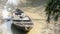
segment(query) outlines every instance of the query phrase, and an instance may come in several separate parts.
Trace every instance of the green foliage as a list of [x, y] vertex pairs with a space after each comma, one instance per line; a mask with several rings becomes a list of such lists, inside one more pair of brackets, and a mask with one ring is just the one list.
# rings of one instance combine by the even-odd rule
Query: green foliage
[[60, 0], [52, 0], [48, 1], [48, 3], [46, 7], [45, 11], [47, 15], [47, 20], [49, 23], [51, 19], [54, 19], [54, 21], [57, 21], [60, 14]]

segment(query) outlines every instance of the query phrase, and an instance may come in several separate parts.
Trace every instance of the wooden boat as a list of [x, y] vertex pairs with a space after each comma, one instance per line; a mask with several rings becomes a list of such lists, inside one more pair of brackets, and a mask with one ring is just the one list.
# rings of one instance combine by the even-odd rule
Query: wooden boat
[[24, 12], [19, 12], [22, 10], [18, 9], [15, 9], [18, 10], [14, 13], [13, 14], [13, 19], [12, 17], [13, 22], [13, 26], [14, 24], [17, 28], [18, 29], [25, 31], [29, 31], [33, 26], [33, 22], [32, 21], [29, 17], [24, 14]]

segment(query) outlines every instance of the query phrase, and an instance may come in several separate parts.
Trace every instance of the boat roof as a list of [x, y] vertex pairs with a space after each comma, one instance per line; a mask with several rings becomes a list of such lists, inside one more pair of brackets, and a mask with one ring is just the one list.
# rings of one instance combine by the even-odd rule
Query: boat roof
[[23, 13], [25, 13], [23, 11], [17, 8], [16, 11], [16, 12]]

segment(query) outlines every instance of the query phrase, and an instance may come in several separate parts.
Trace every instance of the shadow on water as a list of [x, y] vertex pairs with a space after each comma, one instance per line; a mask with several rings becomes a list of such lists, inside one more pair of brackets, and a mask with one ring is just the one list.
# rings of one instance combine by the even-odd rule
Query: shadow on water
[[13, 25], [12, 24], [11, 29], [13, 33], [14, 34], [26, 34], [26, 32], [19, 30]]

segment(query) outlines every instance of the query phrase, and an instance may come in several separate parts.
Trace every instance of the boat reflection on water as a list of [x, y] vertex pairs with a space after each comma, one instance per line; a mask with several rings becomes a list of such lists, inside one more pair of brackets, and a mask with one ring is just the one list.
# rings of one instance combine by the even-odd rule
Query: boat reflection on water
[[12, 24], [11, 29], [13, 34], [25, 34], [27, 33], [23, 31], [18, 29]]

